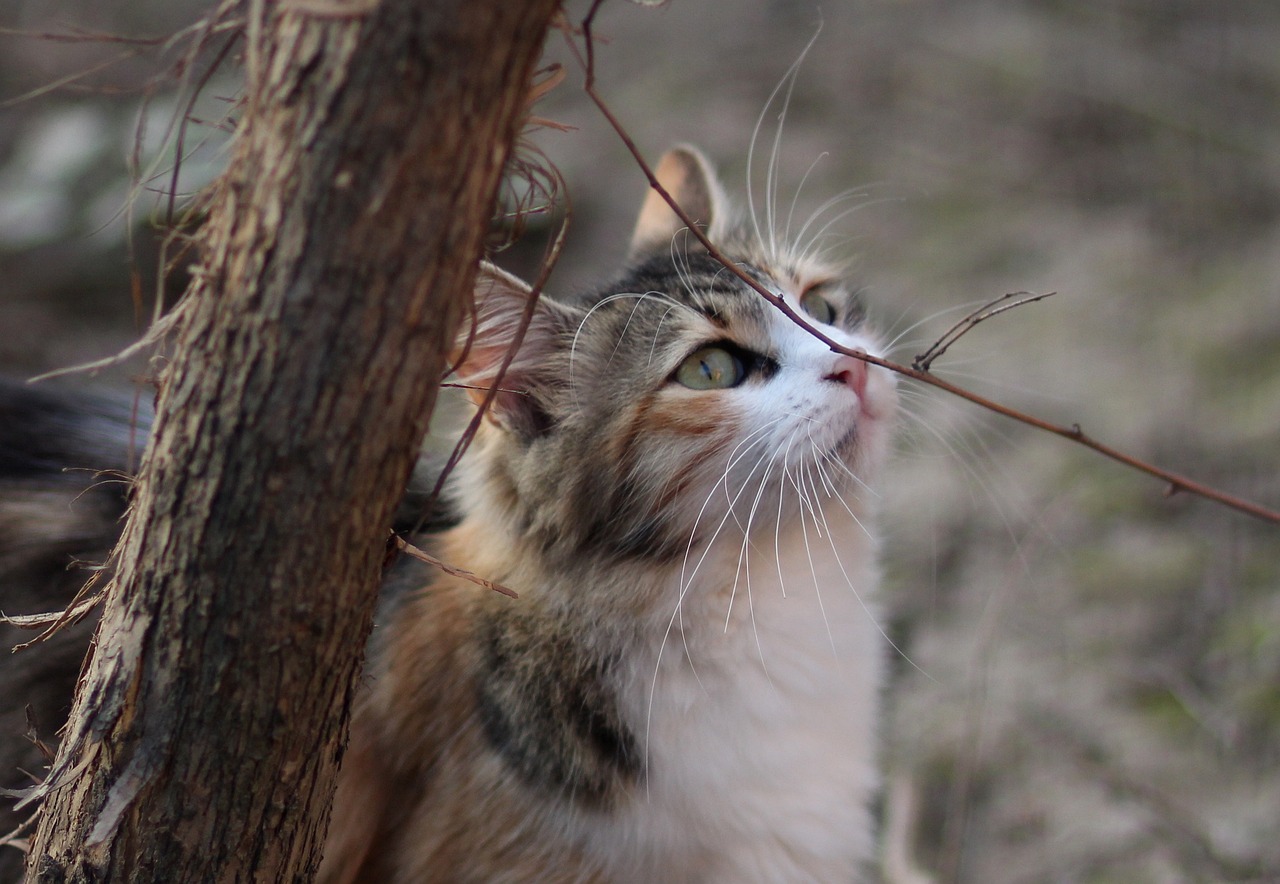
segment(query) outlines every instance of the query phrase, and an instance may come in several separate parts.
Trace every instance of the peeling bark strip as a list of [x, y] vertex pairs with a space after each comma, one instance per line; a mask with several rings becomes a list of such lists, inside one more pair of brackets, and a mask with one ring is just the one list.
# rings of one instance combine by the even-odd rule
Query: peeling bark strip
[[193, 283], [132, 512], [118, 550], [119, 573], [99, 629], [98, 643], [50, 779], [28, 869], [27, 881], [289, 881], [310, 879], [317, 865], [361, 651], [371, 623], [387, 527], [427, 424], [445, 351], [469, 292], [501, 171], [521, 116], [526, 91], [556, 0], [385, 0], [359, 3], [250, 3], [246, 58], [250, 82], [236, 153], [216, 195], [205, 233], [205, 260]]

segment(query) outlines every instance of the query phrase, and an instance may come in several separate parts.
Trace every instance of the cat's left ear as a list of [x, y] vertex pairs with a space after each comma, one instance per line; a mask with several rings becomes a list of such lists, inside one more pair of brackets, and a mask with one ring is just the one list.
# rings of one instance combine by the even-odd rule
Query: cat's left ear
[[[475, 285], [474, 314], [464, 320], [450, 358], [454, 366], [454, 381], [462, 385], [475, 403], [481, 404], [500, 377], [499, 387], [489, 406], [488, 417], [502, 427], [526, 437], [539, 434], [550, 422], [544, 407], [546, 388], [555, 382], [557, 367], [554, 359], [564, 335], [572, 333], [577, 321], [571, 310], [544, 298], [534, 303], [531, 287], [516, 277], [488, 263], [482, 262]], [[527, 328], [523, 325], [530, 310]], [[509, 353], [511, 359], [503, 372]]]
[[[662, 158], [655, 171], [655, 177], [686, 213], [713, 240], [718, 238], [727, 222], [728, 206], [723, 189], [710, 163], [700, 151], [685, 144], [668, 152]], [[675, 236], [688, 228], [657, 191], [650, 188], [645, 199], [632, 238], [629, 253], [631, 259], [659, 248], [669, 249]]]

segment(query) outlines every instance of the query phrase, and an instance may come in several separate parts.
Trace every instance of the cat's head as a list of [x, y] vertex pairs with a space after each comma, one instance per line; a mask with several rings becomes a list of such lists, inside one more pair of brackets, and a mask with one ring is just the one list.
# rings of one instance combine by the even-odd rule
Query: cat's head
[[[651, 191], [640, 212], [627, 268], [611, 283], [573, 297], [543, 296], [531, 305], [528, 285], [490, 266], [483, 267], [476, 297], [476, 321], [463, 331], [457, 373], [480, 400], [511, 353], [478, 448], [464, 470], [464, 506], [552, 555], [673, 560], [726, 524], [759, 526], [772, 536], [779, 522], [796, 521], [838, 492], [845, 507], [861, 507], [886, 447], [896, 400], [891, 373], [834, 351], [771, 305], [706, 252], [656, 192]], [[866, 331], [858, 292], [829, 267], [767, 251], [735, 224], [719, 183], [701, 155], [688, 147], [669, 152], [658, 167], [658, 179], [725, 255], [835, 341], [876, 354], [878, 345]]]

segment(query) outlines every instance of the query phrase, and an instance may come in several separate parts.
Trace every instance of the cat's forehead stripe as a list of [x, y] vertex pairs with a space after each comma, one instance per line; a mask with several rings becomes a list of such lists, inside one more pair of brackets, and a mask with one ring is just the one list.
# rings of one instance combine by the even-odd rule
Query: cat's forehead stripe
[[699, 303], [693, 305], [693, 308], [698, 311], [701, 315], [713, 324], [720, 328], [725, 329], [729, 327], [730, 323], [724, 312], [723, 306], [715, 303]]

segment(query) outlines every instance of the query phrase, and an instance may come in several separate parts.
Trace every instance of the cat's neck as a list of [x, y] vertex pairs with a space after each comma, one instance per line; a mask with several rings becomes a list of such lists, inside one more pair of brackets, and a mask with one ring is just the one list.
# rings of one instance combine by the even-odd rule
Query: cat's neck
[[842, 626], [829, 618], [872, 618], [876, 546], [868, 512], [833, 498], [800, 518], [784, 520], [781, 526], [767, 518], [747, 533], [733, 518], [689, 542], [680, 556], [658, 560], [590, 554], [573, 557], [549, 555], [505, 513], [480, 507], [446, 538], [446, 560], [509, 587], [529, 603], [592, 612], [585, 620], [598, 628], [620, 622], [619, 634], [659, 636], [683, 642], [689, 636], [716, 643], [716, 637], [763, 630], [780, 634], [816, 624], [823, 636], [818, 651], [829, 653]]

